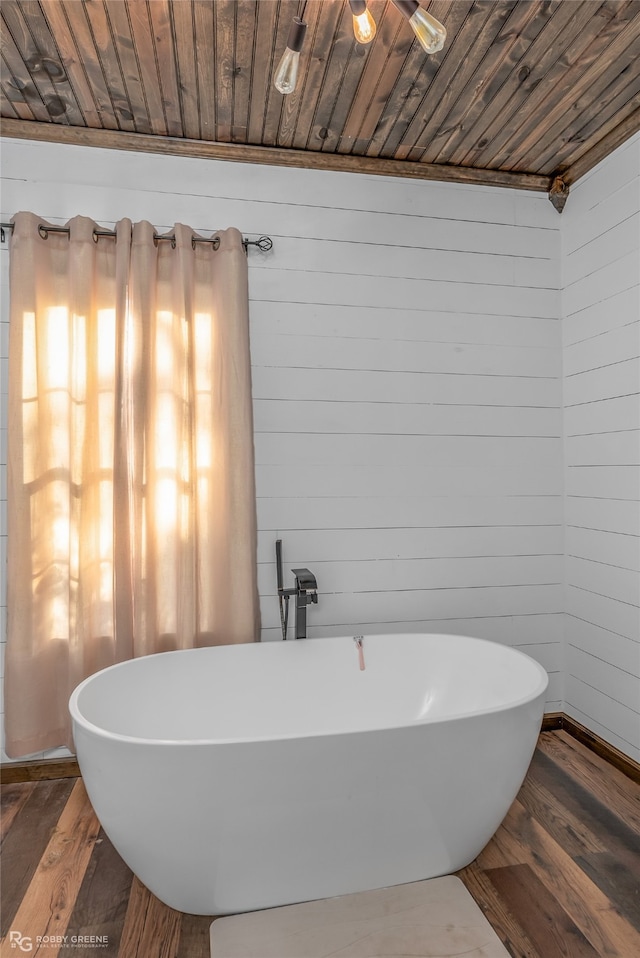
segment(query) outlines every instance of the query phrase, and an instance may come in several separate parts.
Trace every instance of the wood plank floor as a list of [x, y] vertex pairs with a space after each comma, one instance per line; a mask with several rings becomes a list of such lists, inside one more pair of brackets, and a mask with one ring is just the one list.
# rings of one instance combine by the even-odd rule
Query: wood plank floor
[[[503, 825], [476, 861], [458, 874], [514, 958], [637, 958], [640, 954], [640, 787], [564, 731], [542, 732], [527, 778]], [[99, 826], [79, 778], [2, 785], [2, 941], [0, 955], [23, 954], [9, 938], [12, 931], [28, 937], [50, 936], [45, 946], [28, 952], [46, 958], [69, 955], [75, 958], [209, 958], [209, 918], [179, 914], [161, 903], [130, 873]], [[65, 936], [75, 947], [57, 947], [54, 936]]]

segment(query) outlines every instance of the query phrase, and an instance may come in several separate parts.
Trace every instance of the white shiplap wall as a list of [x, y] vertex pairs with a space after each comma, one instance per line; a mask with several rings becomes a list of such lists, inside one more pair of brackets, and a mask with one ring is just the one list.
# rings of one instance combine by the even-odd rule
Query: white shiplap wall
[[245, 234], [269, 233], [275, 241], [272, 253], [250, 252], [251, 325], [259, 534], [259, 573], [264, 639], [280, 638], [273, 552], [276, 537], [284, 540], [285, 569], [308, 565], [318, 578], [320, 597], [308, 614], [310, 636], [408, 630], [472, 633], [521, 647], [539, 660], [551, 674], [548, 710], [562, 708], [562, 436], [559, 218], [544, 195], [310, 170], [294, 170], [7, 140], [3, 150], [2, 219], [24, 208], [57, 222], [82, 212], [107, 226], [121, 216], [150, 220], [161, 230], [180, 220], [202, 231], [236, 224]]
[[567, 618], [566, 623], [566, 712], [640, 762], [640, 135], [635, 136], [573, 187], [562, 220], [565, 449]]

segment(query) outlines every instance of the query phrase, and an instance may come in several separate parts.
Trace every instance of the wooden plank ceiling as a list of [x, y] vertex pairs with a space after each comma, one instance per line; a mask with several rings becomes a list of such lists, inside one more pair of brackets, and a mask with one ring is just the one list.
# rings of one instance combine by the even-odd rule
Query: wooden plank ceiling
[[[369, 8], [378, 26], [375, 41], [364, 47], [354, 40], [348, 0], [147, 0], [2, 0], [1, 132], [5, 135], [297, 165], [519, 186], [532, 189], [565, 188], [640, 128], [640, 0], [422, 0], [422, 5], [447, 27], [447, 41], [441, 53], [425, 55], [404, 17], [390, 0], [370, 0]], [[272, 81], [293, 17], [302, 12], [308, 25], [296, 91], [285, 97], [276, 91]]]

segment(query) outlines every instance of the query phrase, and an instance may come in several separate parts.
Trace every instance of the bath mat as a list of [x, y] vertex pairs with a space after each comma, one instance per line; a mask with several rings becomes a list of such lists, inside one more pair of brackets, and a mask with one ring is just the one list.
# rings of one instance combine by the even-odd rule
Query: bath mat
[[211, 925], [211, 958], [370, 958], [451, 958], [462, 955], [466, 958], [509, 958], [508, 953], [461, 881], [453, 875], [424, 881], [217, 919]]

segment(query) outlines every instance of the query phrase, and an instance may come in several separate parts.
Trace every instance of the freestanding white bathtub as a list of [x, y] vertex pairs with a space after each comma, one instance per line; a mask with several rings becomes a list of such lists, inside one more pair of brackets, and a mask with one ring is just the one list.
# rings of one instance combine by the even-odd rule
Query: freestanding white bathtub
[[524, 779], [539, 733], [548, 678], [543, 668], [520, 652], [491, 642], [462, 636], [403, 634], [364, 636], [364, 672], [359, 667], [358, 650], [351, 637], [227, 646], [150, 655], [105, 669], [79, 684], [70, 701], [77, 755], [88, 793], [107, 835], [130, 868], [159, 899], [177, 910], [202, 915], [229, 914], [410, 882], [455, 872], [473, 860], [498, 828]]

